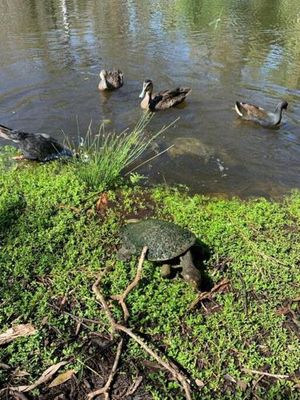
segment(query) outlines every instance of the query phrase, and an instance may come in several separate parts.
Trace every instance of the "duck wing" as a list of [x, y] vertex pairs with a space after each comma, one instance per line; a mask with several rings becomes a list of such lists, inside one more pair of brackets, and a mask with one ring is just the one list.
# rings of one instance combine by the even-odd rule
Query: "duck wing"
[[26, 159], [41, 161], [47, 161], [64, 156], [72, 156], [73, 154], [71, 150], [66, 147], [62, 145], [55, 139], [49, 135], [44, 133], [29, 133], [5, 127], [4, 125], [0, 125], [0, 137], [10, 140], [17, 144]]
[[115, 70], [113, 71], [109, 71], [107, 74], [106, 81], [107, 79], [108, 84], [112, 86], [114, 88], [118, 88], [122, 86], [123, 86], [124, 81], [124, 77], [123, 73], [119, 70]]
[[152, 100], [155, 109], [166, 109], [174, 106], [184, 101], [187, 95], [191, 92], [191, 88], [183, 88], [179, 87], [173, 90], [165, 90], [158, 93]]
[[267, 118], [268, 118], [268, 113], [262, 108], [252, 104], [237, 101], [235, 104], [235, 109], [238, 115], [243, 118], [249, 120], [263, 120]]
[[23, 133], [24, 138], [19, 144], [20, 149], [23, 151], [25, 157], [29, 159], [34, 159], [40, 161], [49, 161], [64, 156], [72, 156], [73, 154], [71, 150], [61, 144], [55, 139], [49, 135], [44, 133], [35, 133], [37, 134], [29, 133]]

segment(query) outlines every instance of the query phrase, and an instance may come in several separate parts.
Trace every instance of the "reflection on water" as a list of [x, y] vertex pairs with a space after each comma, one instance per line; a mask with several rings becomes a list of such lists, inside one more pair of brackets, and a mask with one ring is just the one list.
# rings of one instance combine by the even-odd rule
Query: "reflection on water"
[[[161, 150], [175, 143], [172, 150], [155, 159], [140, 172], [148, 175], [151, 182], [184, 183], [197, 192], [237, 194], [244, 197], [254, 195], [280, 195], [299, 185], [300, 131], [298, 125], [300, 113], [300, 0], [255, 0], [251, 1], [229, 0], [104, 0], [2, 0], [0, 4], [1, 25], [0, 30], [0, 123], [29, 131], [43, 131], [59, 137], [62, 131], [77, 138], [78, 130], [84, 134], [91, 119], [95, 128], [104, 120], [112, 120], [112, 129], [122, 129], [135, 123], [141, 115], [138, 96], [145, 78], [152, 78], [156, 91], [183, 85], [193, 88], [185, 107], [157, 113], [148, 129], [153, 132], [180, 116], [180, 120], [159, 140], [158, 145]], [[273, 110], [279, 99], [285, 99], [290, 103], [280, 129], [270, 130], [238, 121], [232, 108], [236, 100], [246, 100]], [[97, 91], [100, 68], [121, 68], [125, 76], [124, 88], [105, 96]]]

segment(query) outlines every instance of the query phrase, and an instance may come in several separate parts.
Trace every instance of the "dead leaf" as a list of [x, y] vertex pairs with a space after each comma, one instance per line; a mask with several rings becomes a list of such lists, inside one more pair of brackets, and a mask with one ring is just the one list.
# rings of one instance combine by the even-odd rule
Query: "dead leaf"
[[195, 378], [195, 382], [198, 387], [201, 388], [205, 386], [205, 383], [201, 380], [197, 378], [196, 380]]
[[238, 382], [234, 379], [236, 378], [234, 378], [230, 375], [229, 374], [225, 374], [224, 377], [224, 379], [230, 382], [234, 383]]
[[276, 311], [278, 315], [285, 315], [289, 314], [291, 310], [289, 304], [288, 306], [284, 306], [277, 309], [277, 311]]
[[107, 192], [106, 194], [105, 192], [101, 194], [96, 204], [96, 208], [97, 212], [102, 213], [105, 211], [108, 205], [108, 199]]
[[75, 372], [72, 368], [71, 370], [66, 371], [58, 375], [48, 386], [50, 388], [60, 385], [64, 383], [70, 379], [71, 379]]
[[48, 381], [58, 370], [60, 368], [68, 362], [64, 361], [63, 361], [58, 363], [51, 366], [45, 371], [43, 373], [33, 384], [29, 385], [19, 386], [10, 388], [11, 390], [15, 390], [21, 392], [27, 392], [32, 390], [38, 386]]
[[9, 365], [2, 363], [0, 363], [0, 369], [4, 369], [9, 370], [11, 367]]
[[248, 384], [246, 382], [239, 380], [237, 382], [237, 387], [243, 391], [247, 391], [246, 390], [248, 386]]
[[13, 373], [13, 377], [22, 377], [31, 375], [26, 371], [24, 370], [21, 370], [18, 369]]
[[2, 345], [10, 342], [14, 340], [19, 337], [22, 337], [35, 334], [37, 331], [33, 325], [29, 323], [27, 324], [23, 324], [15, 325], [7, 330], [7, 331], [1, 334], [0, 335], [0, 345]]

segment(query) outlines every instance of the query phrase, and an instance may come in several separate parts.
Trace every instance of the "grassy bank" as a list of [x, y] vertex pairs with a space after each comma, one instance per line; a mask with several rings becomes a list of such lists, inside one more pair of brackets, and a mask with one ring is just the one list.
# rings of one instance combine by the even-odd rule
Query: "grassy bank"
[[[192, 230], [199, 240], [199, 262], [204, 272], [203, 290], [209, 290], [223, 279], [227, 279], [226, 290], [218, 292], [189, 309], [198, 294], [181, 279], [167, 280], [160, 277], [159, 269], [145, 261], [142, 281], [128, 296], [127, 303], [130, 313], [129, 325], [136, 332], [140, 333], [149, 344], [165, 354], [190, 376], [192, 381], [201, 380], [204, 385], [200, 388], [192, 387], [193, 399], [243, 399], [247, 398], [278, 399], [299, 399], [297, 375], [299, 371], [299, 328], [300, 194], [296, 192], [277, 203], [259, 199], [243, 202], [237, 199], [228, 200], [209, 198], [163, 187], [145, 190], [128, 186], [106, 193], [108, 202], [97, 210], [88, 188], [75, 171], [72, 165], [59, 162], [40, 165], [21, 163], [8, 170], [4, 156], [0, 168], [0, 333], [17, 324], [30, 322], [38, 329], [35, 335], [20, 338], [0, 347], [0, 388], [34, 382], [49, 366], [63, 360], [68, 363], [59, 371], [74, 369], [76, 375], [63, 385], [50, 389], [44, 383], [26, 395], [30, 398], [49, 399], [60, 393], [68, 393], [71, 398], [86, 399], [86, 394], [105, 382], [113, 362], [116, 342], [110, 340], [110, 325], [103, 310], [94, 297], [92, 286], [101, 271], [109, 264], [113, 270], [104, 276], [101, 288], [107, 299], [123, 291], [135, 275], [137, 260], [122, 262], [116, 259], [119, 229], [126, 218], [154, 216], [173, 221]], [[144, 399], [184, 399], [180, 386], [130, 339], [122, 355], [121, 364], [113, 390], [121, 392], [140, 376], [144, 379], [135, 393]], [[121, 320], [121, 309], [115, 302], [111, 302], [111, 311], [116, 319]], [[272, 374], [267, 376], [254, 371]]]

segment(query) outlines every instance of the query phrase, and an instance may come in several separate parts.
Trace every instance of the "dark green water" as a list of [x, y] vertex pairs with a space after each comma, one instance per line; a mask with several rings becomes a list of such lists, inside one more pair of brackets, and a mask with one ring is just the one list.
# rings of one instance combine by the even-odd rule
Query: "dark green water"
[[[158, 112], [148, 129], [150, 133], [180, 117], [179, 121], [157, 142], [159, 151], [175, 143], [171, 151], [155, 159], [140, 171], [152, 182], [182, 183], [190, 186], [195, 192], [236, 194], [245, 197], [253, 195], [278, 196], [300, 186], [300, 131], [299, 127], [300, 107], [300, 0], [162, 0], [158, 1], [132, 0], [0, 0], [0, 123], [16, 128], [35, 132], [40, 131], [62, 138], [62, 131], [76, 138], [78, 129], [83, 136], [91, 119], [96, 130], [101, 121], [107, 119], [112, 121], [109, 129], [131, 128], [141, 115], [138, 96], [145, 78], [151, 78], [157, 90], [175, 87], [179, 85], [190, 86], [193, 90], [184, 108]], [[272, 110], [280, 99], [287, 99], [289, 106], [280, 129], [270, 130], [239, 122], [232, 108], [236, 100], [246, 100]], [[125, 73], [125, 84], [122, 89], [107, 96], [97, 92], [98, 72], [103, 68], [118, 67]]]

